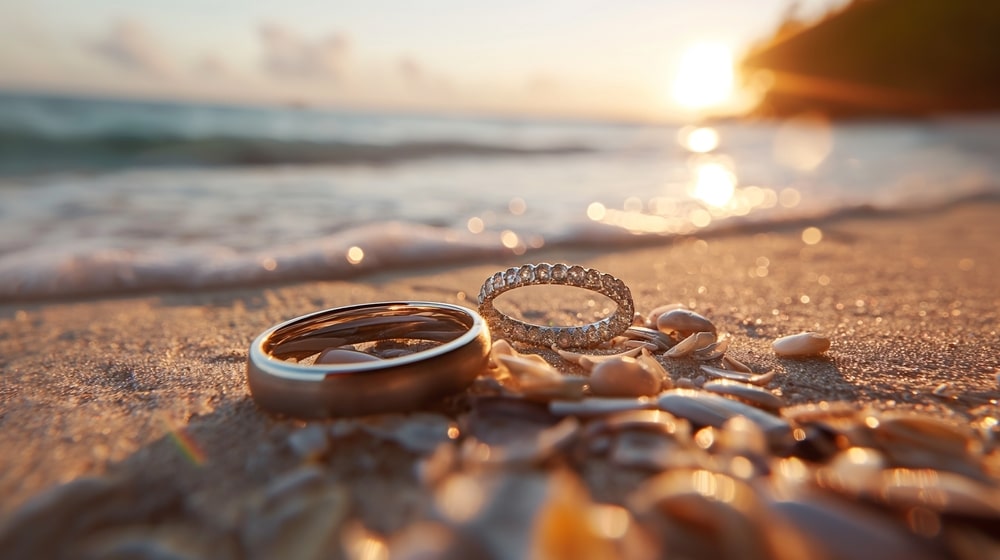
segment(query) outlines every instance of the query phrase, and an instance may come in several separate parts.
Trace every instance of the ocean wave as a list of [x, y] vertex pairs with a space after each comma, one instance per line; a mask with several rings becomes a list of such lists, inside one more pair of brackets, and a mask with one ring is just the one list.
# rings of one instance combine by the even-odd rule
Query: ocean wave
[[60, 172], [99, 171], [140, 167], [179, 167], [297, 165], [383, 165], [430, 158], [511, 157], [566, 155], [592, 152], [595, 148], [582, 144], [560, 144], [529, 146], [459, 140], [414, 140], [381, 144], [343, 141], [280, 140], [261, 137], [238, 137], [216, 136], [190, 138], [181, 136], [115, 133], [86, 136], [52, 137], [29, 132], [0, 129], [0, 174], [7, 175]]
[[581, 223], [549, 237], [539, 247], [508, 247], [500, 233], [474, 234], [453, 229], [399, 221], [373, 223], [321, 237], [247, 252], [214, 245], [175, 246], [170, 248], [121, 249], [66, 245], [56, 248], [30, 248], [0, 256], [0, 302], [23, 302], [105, 295], [118, 295], [167, 291], [199, 291], [269, 285], [303, 281], [340, 280], [387, 271], [425, 268], [457, 263], [466, 264], [518, 258], [530, 263], [540, 251], [574, 250], [607, 251], [628, 249], [667, 243], [679, 238], [709, 239], [721, 236], [746, 235], [769, 231], [790, 231], [809, 226], [825, 227], [834, 222], [847, 219], [915, 216], [965, 204], [1000, 204], [1000, 191], [986, 191], [929, 205], [887, 208], [864, 205], [841, 208], [818, 214], [786, 216], [769, 220], [734, 220], [696, 231], [680, 234], [644, 234], [597, 222]]

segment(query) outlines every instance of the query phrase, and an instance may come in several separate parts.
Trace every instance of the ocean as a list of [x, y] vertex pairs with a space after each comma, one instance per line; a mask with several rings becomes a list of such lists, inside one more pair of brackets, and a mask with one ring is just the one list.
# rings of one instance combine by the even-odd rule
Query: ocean
[[786, 122], [637, 123], [500, 117], [333, 111], [301, 107], [246, 107], [98, 99], [0, 93], [0, 301], [19, 301], [157, 290], [203, 290], [303, 280], [347, 278], [365, 272], [520, 256], [527, 262], [535, 251], [562, 247], [617, 248], [680, 237], [766, 229], [780, 223], [806, 227], [834, 214], [924, 210], [966, 199], [1000, 197], [1000, 116], [830, 123], [809, 114]]

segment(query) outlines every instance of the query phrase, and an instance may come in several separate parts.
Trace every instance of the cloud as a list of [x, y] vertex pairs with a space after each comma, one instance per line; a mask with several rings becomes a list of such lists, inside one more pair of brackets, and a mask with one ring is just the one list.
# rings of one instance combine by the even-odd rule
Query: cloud
[[263, 48], [262, 63], [265, 71], [277, 77], [286, 78], [300, 78], [313, 79], [320, 78], [340, 80], [343, 76], [350, 53], [350, 42], [347, 37], [341, 34], [332, 34], [316, 40], [310, 40], [283, 26], [272, 23], [265, 23], [258, 29]]
[[115, 23], [106, 36], [91, 45], [91, 50], [108, 61], [130, 71], [149, 74], [163, 75], [171, 73], [171, 67], [167, 58], [148, 29], [140, 21], [132, 19], [125, 19]]

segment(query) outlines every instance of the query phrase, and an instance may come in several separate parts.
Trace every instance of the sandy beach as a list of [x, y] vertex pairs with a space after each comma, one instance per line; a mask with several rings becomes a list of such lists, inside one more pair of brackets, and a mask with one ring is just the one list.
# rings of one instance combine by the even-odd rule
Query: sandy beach
[[[729, 353], [758, 371], [777, 371], [770, 388], [790, 405], [842, 400], [859, 409], [914, 410], [963, 426], [998, 417], [1000, 361], [1000, 253], [1000, 204], [984, 200], [909, 214], [863, 215], [777, 228], [770, 232], [718, 234], [608, 252], [545, 251], [495, 262], [364, 276], [351, 280], [200, 293], [159, 293], [97, 300], [7, 304], [0, 307], [0, 484], [0, 554], [6, 558], [97, 557], [110, 553], [168, 551], [176, 557], [238, 557], [298, 551], [306, 539], [260, 521], [277, 481], [307, 467], [318, 471], [325, 490], [312, 492], [309, 512], [323, 511], [330, 523], [376, 542], [392, 542], [416, 523], [438, 521], [422, 465], [429, 454], [351, 426], [350, 420], [310, 423], [270, 417], [256, 408], [246, 385], [245, 362], [249, 341], [272, 324], [322, 308], [373, 301], [417, 299], [473, 306], [483, 280], [498, 270], [525, 262], [575, 262], [616, 275], [629, 285], [639, 312], [676, 301], [707, 317], [732, 338]], [[831, 351], [819, 358], [779, 359], [770, 348], [774, 338], [807, 330], [822, 331], [832, 339]], [[587, 469], [582, 478], [598, 501], [621, 504], [651, 472], [639, 470], [602, 477]], [[526, 310], [555, 322], [572, 322], [577, 303], [542, 296], [522, 302]], [[343, 434], [309, 453], [308, 436], [294, 436], [316, 424]], [[431, 411], [457, 421], [468, 407], [460, 395]], [[673, 378], [698, 376], [696, 363], [667, 363]], [[823, 239], [812, 245], [802, 241], [805, 226], [819, 227]], [[551, 465], [519, 471], [527, 481], [553, 470]], [[507, 529], [530, 541], [526, 522]], [[467, 545], [484, 547], [497, 556], [488, 539]]]

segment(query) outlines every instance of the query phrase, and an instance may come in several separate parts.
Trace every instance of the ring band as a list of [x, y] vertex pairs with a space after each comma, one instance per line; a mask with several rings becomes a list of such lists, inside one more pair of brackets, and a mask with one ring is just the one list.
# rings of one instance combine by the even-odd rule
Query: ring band
[[[489, 325], [495, 336], [502, 336], [515, 340], [541, 346], [558, 346], [563, 348], [596, 346], [622, 333], [631, 325], [634, 314], [634, 306], [630, 290], [620, 279], [593, 269], [575, 265], [541, 263], [532, 265], [528, 264], [498, 272], [486, 280], [479, 295], [479, 311]], [[586, 289], [607, 296], [617, 304], [617, 308], [610, 316], [595, 322], [580, 326], [550, 327], [525, 322], [511, 317], [494, 308], [493, 300], [499, 295], [516, 288], [544, 284], [564, 285]]]
[[[330, 309], [305, 315], [277, 325], [260, 334], [251, 344], [248, 357], [247, 374], [252, 397], [262, 409], [299, 418], [321, 418], [405, 411], [417, 409], [445, 396], [464, 390], [486, 367], [490, 344], [490, 334], [481, 316], [468, 308], [442, 303], [403, 301], [362, 304]], [[404, 339], [442, 342], [438, 346], [397, 357], [359, 363], [306, 365], [287, 360], [305, 358], [330, 348], [357, 343]]]

